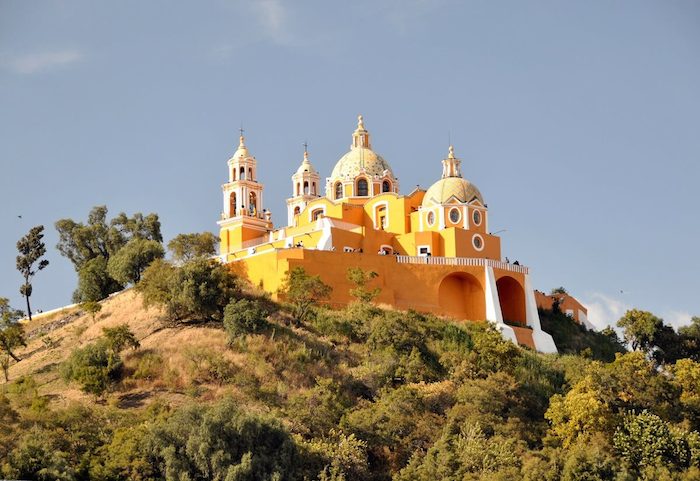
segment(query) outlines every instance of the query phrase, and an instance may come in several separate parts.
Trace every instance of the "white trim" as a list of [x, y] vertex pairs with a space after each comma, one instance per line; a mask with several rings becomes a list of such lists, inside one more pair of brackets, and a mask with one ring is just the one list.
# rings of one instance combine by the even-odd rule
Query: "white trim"
[[346, 253], [350, 253], [354, 252], [355, 249], [351, 247], [347, 246], [344, 246], [343, 248], [343, 252]]
[[[483, 251], [485, 245], [483, 237], [479, 234], [474, 234], [472, 237], [472, 246], [478, 251]], [[481, 243], [481, 248], [477, 247], [475, 241], [477, 238], [480, 239]]]
[[[324, 205], [319, 205], [321, 206], [309, 208], [308, 220], [310, 223], [314, 221], [313, 216], [314, 213], [320, 210], [325, 217], [326, 213], [326, 206]], [[317, 217], [316, 221], [319, 218]]]
[[486, 320], [493, 323], [496, 329], [500, 332], [502, 337], [518, 345], [517, 338], [512, 327], [504, 324], [501, 310], [499, 297], [494, 274], [493, 267], [485, 265], [485, 287], [484, 291], [486, 308]]
[[462, 211], [463, 217], [462, 215], [463, 221], [463, 228], [466, 230], [470, 229], [469, 228], [469, 214], [468, 216], [469, 211], [467, 206], [463, 206], [462, 208], [463, 212]]
[[392, 246], [384, 244], [383, 244], [381, 245], [380, 246], [380, 250], [388, 250], [387, 256], [388, 255], [392, 255], [394, 252], [394, 250]]
[[378, 203], [374, 204], [372, 213], [374, 229], [380, 231], [381, 227], [378, 223], [377, 212], [381, 206], [385, 208], [385, 215], [387, 228], [389, 225], [389, 208], [388, 201], [383, 201]]
[[526, 324], [532, 328], [532, 334], [533, 342], [537, 351], [545, 353], [558, 353], [557, 348], [551, 335], [542, 330], [541, 327], [534, 291], [531, 285], [530, 277], [527, 273], [524, 277], [524, 285], [526, 304]]
[[440, 220], [439, 229], [443, 231], [446, 227], [445, 220], [445, 208], [441, 206], [438, 210], [439, 216], [439, 222]]

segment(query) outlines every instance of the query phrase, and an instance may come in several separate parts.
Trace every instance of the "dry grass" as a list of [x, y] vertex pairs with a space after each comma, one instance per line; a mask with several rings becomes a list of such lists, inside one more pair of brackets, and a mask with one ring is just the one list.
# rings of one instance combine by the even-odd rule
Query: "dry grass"
[[[229, 346], [226, 333], [217, 326], [184, 326], [168, 327], [164, 322], [163, 312], [158, 309], [144, 309], [139, 295], [131, 289], [102, 301], [102, 309], [95, 319], [77, 308], [35, 319], [24, 327], [30, 336], [26, 347], [16, 351], [22, 360], [12, 365], [9, 372], [11, 381], [26, 375], [33, 376], [39, 387], [39, 394], [47, 397], [53, 406], [64, 406], [72, 402], [89, 403], [100, 402], [124, 408], [142, 408], [156, 399], [176, 406], [194, 397], [202, 401], [213, 400], [225, 394], [232, 396], [253, 410], [265, 410], [314, 385], [316, 377], [331, 377], [346, 369], [350, 352], [334, 350], [329, 340], [317, 337], [306, 331], [285, 325], [283, 317], [273, 319], [271, 328], [264, 334], [249, 335], [233, 346]], [[126, 323], [142, 345], [138, 351], [128, 350], [122, 353], [125, 371], [124, 379], [101, 401], [83, 393], [73, 384], [67, 384], [60, 378], [59, 367], [74, 350], [98, 339], [104, 327], [111, 327]], [[226, 380], [206, 374], [211, 363], [225, 367]]]

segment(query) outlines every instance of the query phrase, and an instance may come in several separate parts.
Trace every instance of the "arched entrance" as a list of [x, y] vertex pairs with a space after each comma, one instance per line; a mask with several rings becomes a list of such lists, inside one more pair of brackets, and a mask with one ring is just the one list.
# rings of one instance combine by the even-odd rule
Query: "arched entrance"
[[485, 319], [485, 298], [483, 289], [477, 278], [470, 274], [462, 272], [449, 274], [441, 282], [439, 288], [439, 305], [444, 314], [458, 319], [471, 320], [480, 320]]
[[523, 288], [517, 280], [509, 276], [505, 276], [498, 279], [496, 283], [503, 320], [512, 323], [526, 325], [525, 293]]

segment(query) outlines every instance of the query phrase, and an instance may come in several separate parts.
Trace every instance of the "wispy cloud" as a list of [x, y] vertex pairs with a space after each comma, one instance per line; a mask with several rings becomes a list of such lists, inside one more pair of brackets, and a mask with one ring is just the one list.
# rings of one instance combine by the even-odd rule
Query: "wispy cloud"
[[588, 312], [588, 321], [592, 324], [599, 330], [609, 326], [615, 326], [616, 322], [620, 319], [625, 312], [631, 308], [623, 299], [618, 298], [605, 294], [596, 292], [581, 300], [587, 306]]
[[280, 0], [257, 0], [252, 3], [253, 14], [254, 13], [263, 32], [267, 38], [279, 44], [287, 44], [291, 42], [292, 38], [287, 27], [288, 23], [288, 12]]
[[6, 57], [2, 59], [2, 66], [7, 69], [13, 72], [26, 75], [35, 74], [82, 61], [85, 57], [80, 51], [72, 49], [59, 50]]
[[692, 316], [689, 312], [673, 310], [663, 313], [663, 318], [665, 323], [675, 328], [673, 329], [678, 329], [678, 327], [690, 324]]

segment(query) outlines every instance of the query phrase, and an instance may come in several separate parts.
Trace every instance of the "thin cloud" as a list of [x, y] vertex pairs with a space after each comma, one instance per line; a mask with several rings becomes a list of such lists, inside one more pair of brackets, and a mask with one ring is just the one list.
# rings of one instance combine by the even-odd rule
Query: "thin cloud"
[[673, 310], [666, 312], [663, 316], [664, 322], [672, 327], [677, 330], [679, 327], [690, 324], [692, 316], [689, 312]]
[[601, 293], [592, 293], [583, 303], [587, 306], [588, 312], [587, 316], [590, 323], [594, 325], [598, 331], [608, 326], [615, 327], [617, 321], [623, 316], [625, 312], [631, 308], [626, 302], [621, 299], [617, 298]]
[[290, 43], [292, 39], [287, 28], [288, 12], [279, 0], [258, 0], [252, 3], [253, 11], [259, 23], [262, 30], [269, 39], [279, 44], [286, 44]]
[[82, 61], [85, 56], [77, 50], [67, 49], [57, 51], [37, 53], [22, 55], [6, 59], [3, 64], [7, 69], [19, 74], [28, 75], [39, 73]]

